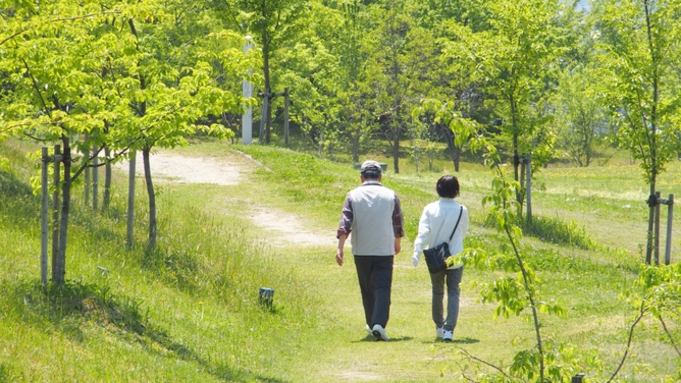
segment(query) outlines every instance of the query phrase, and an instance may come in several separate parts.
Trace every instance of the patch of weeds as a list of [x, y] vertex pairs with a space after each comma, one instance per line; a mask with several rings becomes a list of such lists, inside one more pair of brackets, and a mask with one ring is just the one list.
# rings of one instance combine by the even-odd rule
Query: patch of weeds
[[79, 324], [86, 321], [95, 323], [105, 328], [116, 329], [141, 335], [146, 331], [149, 313], [142, 310], [142, 302], [126, 296], [117, 296], [111, 293], [109, 286], [101, 286], [74, 281], [67, 281], [64, 286], [49, 285], [45, 288], [41, 284], [33, 282], [24, 282], [9, 290], [14, 312], [18, 314], [23, 321], [40, 325], [52, 324], [58, 329], [67, 333], [80, 333], [72, 330], [79, 328]]
[[195, 292], [198, 286], [197, 276], [202, 274], [203, 265], [190, 253], [180, 250], [168, 250], [158, 247], [154, 250], [145, 250], [142, 260], [143, 267], [154, 272], [163, 278], [168, 282], [176, 286], [182, 291]]
[[8, 363], [2, 362], [4, 363], [0, 363], [0, 383], [8, 383], [17, 381], [19, 377], [18, 376], [13, 374], [12, 371], [11, 367]]
[[[599, 248], [599, 244], [588, 235], [584, 227], [579, 227], [575, 221], [565, 222], [559, 219], [539, 216], [533, 216], [530, 221], [523, 217], [518, 217], [515, 224], [522, 229], [524, 235], [534, 237], [543, 241], [565, 246], [572, 246], [587, 250], [594, 250]], [[487, 217], [486, 226], [492, 226], [493, 224], [489, 216]]]

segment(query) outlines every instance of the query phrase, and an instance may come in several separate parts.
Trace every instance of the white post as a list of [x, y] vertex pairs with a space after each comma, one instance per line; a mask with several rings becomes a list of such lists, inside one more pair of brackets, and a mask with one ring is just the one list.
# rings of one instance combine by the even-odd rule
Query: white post
[[48, 262], [48, 233], [49, 229], [48, 224], [48, 171], [47, 167], [48, 161], [48, 149], [44, 146], [42, 149], [42, 169], [41, 174], [42, 178], [41, 193], [41, 255], [40, 259], [41, 265], [41, 281], [44, 286], [47, 286]]
[[[252, 143], [252, 107], [244, 105], [245, 111], [242, 117], [242, 143], [247, 145]], [[249, 80], [243, 79], [242, 89], [244, 98], [252, 98], [253, 88], [253, 84], [248, 81]], [[249, 50], [253, 48], [253, 44], [250, 36], [246, 36], [248, 42], [244, 45], [243, 50], [244, 54]], [[251, 71], [252, 74], [252, 68]]]

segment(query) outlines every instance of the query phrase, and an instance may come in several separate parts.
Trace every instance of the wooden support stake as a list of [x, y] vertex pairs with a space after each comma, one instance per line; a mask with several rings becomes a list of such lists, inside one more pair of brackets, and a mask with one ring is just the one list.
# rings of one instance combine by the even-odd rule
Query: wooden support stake
[[128, 248], [132, 248], [134, 241], [134, 211], [135, 189], [136, 156], [136, 151], [131, 151], [129, 158], [129, 179], [128, 198], [127, 221], [127, 244]]
[[[52, 220], [52, 272], [53, 279], [56, 272], [55, 265], [57, 264], [59, 232], [60, 206], [59, 184], [60, 186], [60, 161], [55, 159], [54, 166], [53, 182], [55, 189], [53, 196], [53, 202], [52, 207], [53, 211]], [[61, 157], [61, 145], [54, 145], [54, 153], [55, 157]]]
[[289, 96], [289, 92], [288, 88], [285, 88], [284, 95], [285, 100], [284, 105], [284, 123], [285, 141], [285, 145], [288, 145], [289, 141], [289, 103], [290, 101]]
[[[660, 252], [659, 250], [660, 246], [660, 205], [658, 201], [655, 206], [655, 222], [654, 231], [655, 229], [654, 238], [654, 255], [655, 265], [659, 265], [660, 257], [659, 258]], [[656, 199], [659, 200], [661, 193], [656, 191]]]
[[671, 261], [671, 256], [672, 234], [673, 215], [674, 195], [670, 194], [667, 202], [668, 208], [668, 214], [667, 231], [666, 242], [665, 261], [665, 265], [669, 265]]
[[98, 149], [95, 145], [92, 150], [93, 150], [93, 155], [92, 180], [92, 196], [93, 208], [95, 211], [98, 210], [98, 163], [99, 165], [98, 156]]
[[[86, 206], [89, 205], [90, 201], [90, 186], [91, 188], [90, 179], [90, 168], [86, 167], [84, 171], [84, 203]], [[85, 151], [87, 152], [83, 153], [85, 158], [89, 158], [89, 151]], [[88, 139], [88, 135], [86, 132], [84, 140], [87, 141]]]
[[48, 161], [48, 151], [47, 147], [42, 147], [42, 154], [41, 185], [41, 255], [40, 259], [41, 267], [41, 282], [45, 287], [47, 284], [48, 256], [48, 233], [49, 229], [48, 222], [48, 171], [47, 167]]

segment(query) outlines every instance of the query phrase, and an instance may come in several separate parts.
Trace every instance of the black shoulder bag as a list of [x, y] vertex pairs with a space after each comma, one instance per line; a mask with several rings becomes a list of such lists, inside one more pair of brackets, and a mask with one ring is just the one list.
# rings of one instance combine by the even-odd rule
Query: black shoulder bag
[[437, 246], [423, 250], [424, 257], [430, 273], [436, 273], [447, 269], [446, 261], [451, 255], [448, 244], [451, 240], [458, 226], [462, 216], [463, 206], [461, 206], [459, 217], [454, 228], [449, 238], [449, 241], [443, 242]]

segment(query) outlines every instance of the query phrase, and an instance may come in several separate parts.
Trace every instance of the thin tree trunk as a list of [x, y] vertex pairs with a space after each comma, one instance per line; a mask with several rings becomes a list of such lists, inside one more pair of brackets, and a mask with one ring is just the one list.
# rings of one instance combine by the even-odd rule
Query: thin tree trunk
[[461, 149], [455, 146], [454, 139], [455, 141], [455, 134], [445, 125], [439, 124], [444, 135], [447, 143], [449, 153], [454, 165], [455, 172], [460, 172], [460, 165]]
[[353, 163], [358, 163], [359, 161], [359, 145], [361, 133], [357, 132], [353, 135], [352, 140], [352, 153]]
[[395, 131], [394, 134], [393, 150], [394, 164], [395, 173], [399, 175], [399, 150], [400, 146], [399, 139], [399, 131]]
[[70, 207], [71, 177], [71, 151], [69, 137], [65, 135], [62, 139], [63, 150], [62, 159], [64, 170], [64, 179], [62, 183], [62, 207], [59, 230], [59, 240], [56, 264], [53, 268], [53, 274], [52, 278], [55, 285], [60, 286], [64, 285], [66, 270], [65, 271], [68, 227]]
[[[267, 99], [269, 105], [271, 101], [269, 94], [271, 92], [270, 81], [270, 75], [269, 56], [270, 44], [267, 24], [263, 28], [262, 36], [263, 46], [262, 45], [263, 60], [264, 88], [266, 93], [264, 97]], [[265, 143], [270, 144], [271, 115], [271, 106], [266, 110], [265, 123]], [[266, 5], [266, 0], [262, 0], [261, 7], [263, 20], [267, 20], [268, 17]]]
[[150, 165], [150, 147], [146, 146], [143, 150], [143, 158], [145, 177], [148, 195], [149, 205], [149, 228], [148, 249], [152, 250], [156, 248], [157, 244], [157, 227], [156, 208], [154, 188], [152, 181]]
[[[649, 207], [650, 205], [649, 218], [648, 237], [646, 253], [646, 262], [650, 264], [653, 248], [653, 242], [658, 243], [660, 238], [653, 238], [653, 226], [656, 206], [658, 203], [655, 196], [656, 192], [656, 179], [658, 171], [656, 140], [657, 131], [656, 120], [656, 114], [659, 97], [659, 90], [657, 65], [654, 65], [653, 82], [653, 101], [651, 113], [651, 119], [650, 123], [652, 130], [649, 134], [650, 139], [649, 141], [651, 153], [651, 171], [650, 186]], [[647, 34], [651, 59], [655, 64], [656, 58], [651, 27], [649, 1], [644, 1], [644, 8], [646, 16]]]

